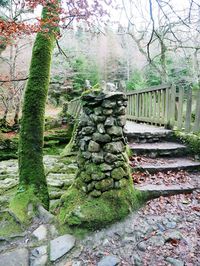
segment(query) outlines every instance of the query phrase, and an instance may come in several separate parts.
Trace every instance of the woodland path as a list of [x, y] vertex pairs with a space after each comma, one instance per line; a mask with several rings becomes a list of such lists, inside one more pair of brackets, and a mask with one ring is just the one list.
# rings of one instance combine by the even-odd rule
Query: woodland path
[[[95, 232], [81, 240], [68, 235], [61, 239], [55, 225], [51, 224], [48, 214], [42, 213], [35, 220], [31, 228], [25, 231], [20, 231], [10, 237], [0, 237], [0, 266], [29, 266], [42, 266], [46, 265], [69, 266], [127, 266], [131, 265], [182, 266], [195, 266], [200, 265], [200, 228], [199, 224], [200, 212], [200, 195], [198, 190], [200, 177], [199, 170], [200, 164], [187, 154], [187, 148], [182, 144], [177, 142], [172, 131], [161, 128], [128, 122], [126, 127], [129, 144], [134, 153], [130, 162], [134, 171], [132, 175], [137, 188], [141, 190], [147, 190], [159, 196], [161, 192], [167, 196], [148, 201], [140, 210], [132, 214], [123, 221], [115, 224], [108, 228]], [[69, 162], [56, 156], [45, 156], [44, 160], [51, 199], [51, 205], [56, 203], [72, 181], [77, 167], [75, 159]], [[0, 162], [0, 188], [9, 187], [0, 197], [2, 211], [6, 208], [8, 200], [12, 194], [17, 181], [17, 160], [10, 160], [5, 162]]]

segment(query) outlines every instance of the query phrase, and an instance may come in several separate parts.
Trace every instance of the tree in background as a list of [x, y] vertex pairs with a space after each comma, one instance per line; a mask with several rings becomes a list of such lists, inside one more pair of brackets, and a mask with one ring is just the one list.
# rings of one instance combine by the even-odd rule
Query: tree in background
[[[145, 5], [142, 1], [128, 1], [126, 2], [122, 0], [122, 4], [128, 19], [128, 27], [119, 27], [119, 33], [121, 34], [125, 33], [129, 35], [137, 46], [142, 55], [146, 59], [148, 66], [146, 69], [148, 84], [158, 85], [159, 84], [173, 81], [170, 69], [181, 68], [181, 65], [177, 66], [177, 55], [179, 58], [179, 62], [192, 58], [190, 61], [191, 67], [190, 73], [193, 75], [193, 83], [199, 83], [198, 79], [199, 59], [199, 23], [198, 19], [200, 7], [197, 1], [189, 0], [177, 5], [177, 1], [147, 0]], [[170, 63], [172, 57], [174, 66]]]

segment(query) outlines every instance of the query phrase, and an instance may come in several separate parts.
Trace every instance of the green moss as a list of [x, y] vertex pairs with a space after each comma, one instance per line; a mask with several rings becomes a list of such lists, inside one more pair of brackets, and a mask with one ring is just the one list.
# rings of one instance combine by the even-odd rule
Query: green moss
[[100, 197], [96, 198], [89, 197], [84, 193], [72, 186], [68, 189], [67, 193], [62, 196], [61, 201], [61, 206], [59, 212], [58, 219], [61, 225], [64, 225], [72, 227], [85, 228], [91, 230], [95, 230], [106, 226], [125, 217], [134, 209], [138, 208], [141, 203], [142, 196], [139, 192], [133, 189], [132, 180], [127, 180], [126, 186], [120, 189], [116, 190], [110, 190], [103, 193]]
[[99, 87], [94, 87], [92, 88], [87, 90], [82, 93], [81, 97], [84, 96], [89, 95], [87, 94], [95, 93], [93, 94], [97, 95], [103, 90]]
[[187, 144], [187, 145], [189, 148], [191, 153], [199, 156], [200, 158], [200, 134], [186, 133], [178, 131], [175, 132], [176, 137], [178, 137], [183, 143]]
[[[46, 33], [42, 32], [37, 33], [36, 39], [33, 47], [31, 63], [29, 73], [29, 78], [26, 86], [23, 106], [21, 124], [19, 143], [19, 181], [20, 185], [31, 186], [33, 185], [36, 189], [37, 195], [48, 209], [49, 198], [43, 163], [43, 142], [44, 122], [45, 106], [49, 84], [51, 60], [55, 39], [55, 35], [53, 31], [57, 30], [50, 28], [50, 31]], [[55, 17], [56, 14], [49, 14], [47, 8], [43, 8], [43, 18], [51, 16]]]
[[22, 231], [20, 224], [19, 224], [9, 212], [5, 211], [0, 213], [0, 237], [8, 237], [14, 234], [21, 233]]
[[[34, 189], [31, 187], [26, 190], [23, 190], [23, 188], [20, 189], [22, 190], [21, 192], [17, 192], [13, 199], [11, 201], [9, 207], [10, 209], [20, 221], [20, 222], [24, 224], [28, 224], [33, 216], [36, 206], [40, 201], [40, 199], [36, 196], [35, 189]], [[28, 210], [29, 206], [31, 206], [32, 210]]]
[[133, 157], [133, 152], [129, 146], [130, 145], [126, 145], [126, 153], [128, 156], [129, 159], [132, 155]]

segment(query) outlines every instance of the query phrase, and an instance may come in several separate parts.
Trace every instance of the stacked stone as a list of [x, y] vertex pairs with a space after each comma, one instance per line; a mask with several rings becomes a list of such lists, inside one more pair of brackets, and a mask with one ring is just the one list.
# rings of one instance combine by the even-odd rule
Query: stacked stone
[[126, 114], [127, 99], [125, 94], [121, 92], [106, 92], [92, 91], [94, 92], [85, 93], [82, 97], [83, 110], [78, 129], [77, 138], [77, 142], [79, 149], [77, 160], [79, 168], [76, 179], [76, 186], [80, 189], [94, 197], [98, 197], [104, 192], [113, 189], [119, 189], [126, 185], [129, 174], [127, 158], [125, 150], [126, 140], [123, 133], [126, 121], [125, 112]]

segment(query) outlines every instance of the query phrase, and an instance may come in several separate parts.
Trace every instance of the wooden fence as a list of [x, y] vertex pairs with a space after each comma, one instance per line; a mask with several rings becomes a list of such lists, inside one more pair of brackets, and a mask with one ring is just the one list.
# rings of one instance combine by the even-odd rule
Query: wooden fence
[[68, 109], [67, 109], [69, 114], [73, 116], [75, 118], [77, 118], [80, 113], [82, 108], [80, 102], [80, 98], [78, 98], [71, 100], [68, 104]]
[[151, 124], [160, 125], [171, 128], [176, 129], [183, 130], [186, 132], [200, 132], [200, 90], [192, 91], [192, 88], [185, 89], [181, 87], [177, 88], [176, 89], [175, 85], [166, 84], [160, 86], [147, 88], [147, 89], [138, 90], [128, 93], [127, 94], [128, 100], [127, 115], [127, 119], [139, 122], [146, 122]]

